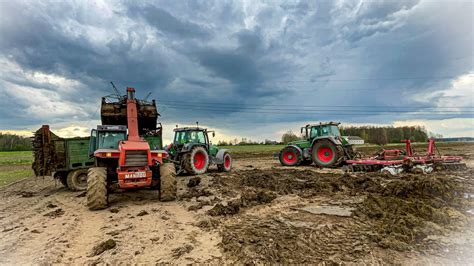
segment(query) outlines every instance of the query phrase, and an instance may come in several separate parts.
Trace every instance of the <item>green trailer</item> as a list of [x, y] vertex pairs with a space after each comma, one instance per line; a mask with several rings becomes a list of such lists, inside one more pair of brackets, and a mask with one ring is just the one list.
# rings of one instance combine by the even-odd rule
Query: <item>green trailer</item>
[[87, 169], [94, 165], [94, 160], [88, 156], [89, 136], [84, 138], [75, 138], [56, 140], [54, 143], [59, 164], [57, 169], [53, 174], [54, 177], [60, 180], [62, 184], [63, 184], [72, 190], [85, 190], [87, 186]]
[[52, 176], [57, 179], [65, 186], [75, 191], [85, 190], [87, 186], [87, 169], [94, 165], [94, 160], [88, 156], [89, 141], [89, 137], [65, 138], [61, 138], [57, 136], [49, 130], [49, 126], [45, 125], [37, 131], [36, 130], [33, 143], [34, 153], [34, 161], [32, 166], [36, 176]]
[[[87, 187], [87, 172], [89, 168], [94, 166], [94, 158], [89, 156], [89, 147], [90, 137], [61, 138], [51, 132], [48, 125], [45, 125], [35, 132], [33, 139], [33, 145], [34, 161], [32, 167], [36, 176], [52, 176], [57, 179], [65, 186], [72, 190], [76, 191], [85, 190]], [[160, 129], [153, 134], [144, 135], [143, 137], [149, 144], [152, 150], [162, 150], [162, 143], [161, 126]]]

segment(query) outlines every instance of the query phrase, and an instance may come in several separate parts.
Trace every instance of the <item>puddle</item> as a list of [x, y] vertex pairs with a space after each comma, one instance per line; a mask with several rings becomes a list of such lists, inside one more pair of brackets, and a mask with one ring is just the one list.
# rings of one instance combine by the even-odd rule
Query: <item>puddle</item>
[[338, 216], [347, 217], [351, 216], [353, 210], [354, 212], [355, 208], [349, 207], [340, 206], [326, 205], [306, 205], [308, 206], [298, 209], [300, 210], [308, 212], [314, 214], [322, 214]]

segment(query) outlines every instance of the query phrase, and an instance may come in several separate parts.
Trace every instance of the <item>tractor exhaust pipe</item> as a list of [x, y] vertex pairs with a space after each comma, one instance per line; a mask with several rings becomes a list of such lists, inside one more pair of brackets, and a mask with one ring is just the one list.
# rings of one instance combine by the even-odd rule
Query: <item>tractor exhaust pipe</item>
[[135, 89], [133, 88], [127, 87], [127, 96], [129, 100], [134, 100], [135, 98]]

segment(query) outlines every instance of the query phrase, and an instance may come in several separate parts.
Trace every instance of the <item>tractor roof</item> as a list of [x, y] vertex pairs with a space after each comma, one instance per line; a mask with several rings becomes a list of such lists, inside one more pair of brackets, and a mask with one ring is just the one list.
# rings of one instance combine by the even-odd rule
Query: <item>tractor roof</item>
[[175, 132], [180, 131], [207, 131], [207, 128], [193, 127], [183, 127], [179, 128], [175, 128], [173, 131]]
[[332, 125], [339, 126], [340, 124], [340, 122], [336, 122], [330, 121], [332, 122], [321, 122], [318, 124], [308, 124], [304, 127], [322, 126], [328, 125]]

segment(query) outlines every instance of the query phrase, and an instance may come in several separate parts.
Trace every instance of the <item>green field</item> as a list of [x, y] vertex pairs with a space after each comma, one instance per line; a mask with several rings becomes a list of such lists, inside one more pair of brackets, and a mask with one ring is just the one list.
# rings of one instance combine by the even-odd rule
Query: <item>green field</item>
[[11, 183], [24, 178], [29, 177], [34, 175], [31, 165], [33, 160], [32, 151], [14, 151], [12, 152], [0, 152], [0, 187], [4, 186]]

